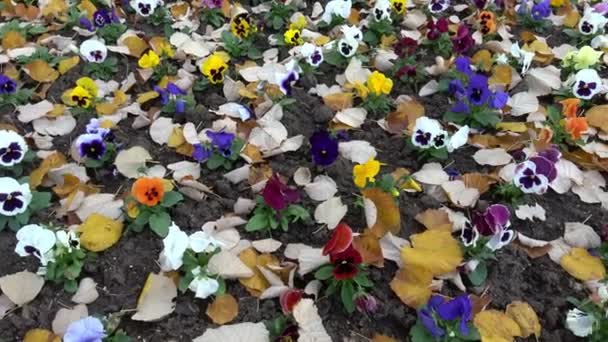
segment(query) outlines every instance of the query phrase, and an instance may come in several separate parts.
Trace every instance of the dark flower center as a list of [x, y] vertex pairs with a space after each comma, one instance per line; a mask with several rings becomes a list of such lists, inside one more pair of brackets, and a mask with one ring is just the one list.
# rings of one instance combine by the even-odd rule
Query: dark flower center
[[157, 189], [154, 187], [152, 187], [145, 192], [145, 195], [148, 200], [148, 201], [152, 201], [158, 198], [159, 197], [159, 193]]

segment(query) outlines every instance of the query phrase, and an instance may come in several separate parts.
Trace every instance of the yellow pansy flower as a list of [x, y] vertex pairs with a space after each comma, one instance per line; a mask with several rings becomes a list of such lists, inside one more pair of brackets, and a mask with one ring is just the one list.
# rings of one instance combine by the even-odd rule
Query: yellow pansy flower
[[81, 87], [85, 89], [88, 92], [91, 97], [96, 97], [98, 93], [98, 89], [97, 85], [94, 81], [94, 80], [88, 77], [81, 77], [76, 81], [76, 85]]
[[579, 70], [588, 68], [598, 63], [603, 52], [595, 50], [589, 46], [584, 46], [574, 55], [573, 60], [575, 69]]
[[365, 99], [367, 98], [369, 94], [369, 90], [365, 85], [365, 84], [359, 82], [355, 82], [353, 85], [353, 87], [358, 97], [362, 98], [360, 99]]
[[387, 78], [384, 74], [377, 71], [375, 71], [367, 78], [367, 87], [372, 94], [377, 95], [385, 94], [386, 95], [390, 94], [393, 86], [393, 81], [389, 78]]
[[205, 59], [203, 63], [200, 68], [203, 75], [208, 79], [210, 83], [215, 84], [222, 83], [224, 79], [224, 75], [228, 69], [227, 59], [221, 54], [216, 52]]
[[284, 40], [286, 44], [291, 45], [301, 45], [304, 43], [301, 34], [300, 30], [296, 29], [288, 29], [284, 34]]
[[159, 43], [158, 48], [159, 52], [161, 56], [165, 56], [171, 58], [174, 56], [174, 51], [172, 47], [169, 42], [163, 40]]
[[390, 0], [390, 3], [393, 10], [398, 14], [402, 14], [405, 12], [406, 8], [406, 0]]
[[294, 29], [301, 30], [306, 27], [307, 21], [306, 23], [306, 18], [303, 14], [299, 13], [296, 19], [291, 22], [289, 27], [290, 29]]
[[238, 37], [242, 39], [247, 38], [251, 33], [255, 31], [255, 27], [251, 24], [250, 19], [247, 13], [242, 13], [237, 15], [231, 20], [230, 29], [233, 34]]
[[551, 0], [550, 3], [552, 7], [560, 7], [564, 4], [565, 0]]
[[142, 55], [138, 61], [138, 66], [143, 69], [148, 69], [153, 68], [160, 64], [160, 57], [153, 50], [149, 50], [146, 54]]
[[90, 108], [92, 101], [92, 95], [84, 88], [80, 86], [77, 86], [71, 90], [68, 96], [68, 103], [66, 104], [73, 106], [77, 106], [85, 108]]
[[357, 187], [362, 188], [366, 186], [367, 182], [375, 182], [375, 176], [379, 173], [381, 164], [380, 162], [372, 158], [363, 164], [355, 165], [353, 169], [354, 182]]

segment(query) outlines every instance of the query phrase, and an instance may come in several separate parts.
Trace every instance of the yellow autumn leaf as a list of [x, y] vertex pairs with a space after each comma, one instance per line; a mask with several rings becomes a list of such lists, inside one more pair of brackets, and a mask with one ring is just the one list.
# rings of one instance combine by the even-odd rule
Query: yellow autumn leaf
[[471, 61], [474, 65], [479, 66], [482, 70], [486, 71], [490, 71], [491, 68], [493, 64], [492, 55], [488, 50], [483, 49], [477, 52], [472, 56]]
[[93, 212], [79, 227], [81, 245], [88, 250], [94, 252], [99, 252], [107, 249], [114, 245], [121, 237], [123, 230], [123, 223]]
[[372, 233], [379, 238], [381, 238], [389, 232], [396, 235], [401, 231], [401, 218], [399, 209], [393, 195], [381, 190], [380, 188], [372, 187], [361, 191], [364, 198], [371, 200], [374, 204], [377, 211], [376, 223], [370, 228]]
[[4, 34], [4, 35], [2, 39], [2, 47], [7, 50], [21, 47], [25, 45], [26, 41], [25, 37], [20, 33], [16, 31], [9, 31]]
[[381, 334], [376, 333], [373, 337], [372, 336], [371, 342], [397, 342], [397, 340], [389, 336], [388, 336]]
[[71, 57], [63, 59], [59, 62], [58, 67], [57, 67], [60, 74], [64, 74], [77, 65], [80, 61], [80, 57], [77, 55]]
[[463, 255], [459, 242], [452, 236], [450, 231], [440, 230], [428, 230], [422, 233], [415, 234], [410, 237], [412, 247], [404, 247], [401, 252], [401, 256], [404, 263], [404, 268], [420, 268], [428, 270], [434, 276], [448, 273], [455, 270], [462, 261]]
[[96, 6], [89, 0], [82, 0], [78, 6], [78, 8], [82, 11], [80, 12], [85, 12], [89, 20], [93, 19], [94, 14], [97, 10]]
[[230, 322], [236, 318], [239, 312], [239, 306], [237, 301], [232, 295], [228, 294], [222, 294], [224, 295], [217, 296], [213, 302], [207, 306], [206, 314], [215, 324], [222, 325]]
[[342, 110], [346, 108], [351, 108], [353, 104], [353, 93], [349, 92], [348, 93], [342, 92], [338, 92], [340, 93], [335, 93], [324, 96], [323, 99], [324, 103], [333, 110], [336, 111]]
[[53, 106], [53, 110], [46, 114], [47, 117], [56, 118], [60, 116], [64, 115], [65, 111], [65, 106], [61, 104], [54, 104]]
[[51, 67], [47, 62], [41, 59], [36, 59], [25, 65], [24, 69], [32, 79], [36, 81], [41, 83], [52, 82], [56, 80], [59, 76], [59, 72]]
[[586, 249], [580, 248], [572, 248], [570, 252], [560, 258], [560, 265], [572, 276], [579, 280], [586, 281], [603, 279], [606, 275], [606, 269], [601, 259], [590, 254]]
[[491, 76], [488, 81], [490, 85], [500, 85], [507, 86], [511, 84], [512, 78], [512, 70], [511, 66], [507, 65], [497, 65], [492, 69], [493, 71]]
[[172, 148], [176, 148], [176, 147], [180, 146], [186, 142], [185, 138], [183, 134], [183, 129], [180, 127], [174, 127], [172, 132], [168, 140], [167, 145]]
[[48, 16], [52, 16], [58, 18], [64, 17], [68, 10], [68, 2], [61, 0], [50, 0], [42, 10], [41, 13], [44, 17]]
[[331, 40], [331, 38], [327, 36], [323, 35], [321, 35], [316, 38], [315, 37], [314, 43], [319, 46], [322, 46], [330, 42]]
[[401, 268], [390, 283], [390, 286], [394, 293], [399, 297], [402, 302], [412, 308], [417, 309], [427, 303], [433, 293], [430, 288], [430, 284], [433, 278], [433, 274], [429, 271], [425, 269], [413, 267], [411, 268]]
[[521, 330], [517, 322], [502, 312], [497, 310], [485, 310], [474, 316], [474, 324], [481, 336], [483, 342], [510, 342], [514, 341], [514, 337], [518, 337], [521, 336]]
[[158, 92], [154, 91], [150, 91], [139, 94], [137, 97], [137, 103], [142, 104], [143, 104], [151, 100], [159, 97], [159, 96]]
[[565, 16], [564, 20], [563, 25], [568, 28], [572, 28], [576, 27], [581, 17], [579, 12], [578, 11], [575, 6], [571, 6], [569, 11]]
[[44, 159], [38, 168], [37, 168], [31, 172], [29, 182], [31, 188], [35, 188], [39, 186], [42, 182], [44, 178], [51, 169], [57, 168], [65, 164], [66, 160], [64, 155], [58, 152], [55, 152]]
[[506, 315], [512, 318], [519, 326], [521, 330], [521, 337], [526, 338], [533, 334], [534, 334], [537, 340], [538, 340], [541, 334], [541, 330], [542, 328], [537, 315], [533, 308], [526, 302], [518, 301], [514, 301], [508, 305], [505, 311]]
[[353, 242], [352, 243], [354, 247], [361, 255], [363, 259], [363, 264], [373, 265], [379, 267], [383, 267], [384, 263], [384, 259], [381, 248], [379, 239], [370, 229], [366, 229], [363, 233], [353, 238]]
[[103, 102], [105, 103], [100, 103], [95, 106], [95, 109], [98, 115], [111, 115], [115, 113], [118, 109], [118, 107], [115, 103], [111, 102]]
[[51, 331], [44, 329], [30, 329], [23, 338], [23, 342], [61, 342], [61, 337], [54, 335]]
[[427, 229], [432, 230], [442, 230], [451, 232], [453, 224], [449, 219], [449, 216], [446, 211], [441, 210], [437, 209], [428, 209], [420, 213], [415, 216], [415, 220], [424, 225]]
[[253, 277], [239, 279], [239, 282], [254, 296], [259, 297], [263, 291], [267, 289], [270, 285], [262, 273], [259, 271], [258, 266], [265, 266], [269, 264], [274, 264], [278, 265], [276, 258], [269, 254], [264, 254], [260, 255], [252, 248], [247, 248], [239, 254], [239, 257], [243, 263], [251, 269], [254, 273]]
[[122, 44], [128, 48], [129, 50], [130, 55], [131, 55], [138, 58], [142, 55], [144, 51], [148, 49], [149, 47], [148, 43], [144, 40], [134, 35], [124, 38]]
[[501, 130], [514, 132], [518, 133], [522, 133], [527, 131], [527, 127], [525, 123], [523, 122], [501, 122], [496, 125], [496, 128]]

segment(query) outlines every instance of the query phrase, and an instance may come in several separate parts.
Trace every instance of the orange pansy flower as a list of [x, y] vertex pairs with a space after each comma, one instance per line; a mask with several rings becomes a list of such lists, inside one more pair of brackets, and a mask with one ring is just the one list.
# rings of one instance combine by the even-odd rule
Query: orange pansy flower
[[581, 138], [583, 132], [585, 132], [588, 128], [588, 124], [585, 117], [568, 117], [566, 121], [565, 127], [567, 132], [571, 135], [572, 138], [576, 140]]
[[495, 33], [497, 29], [496, 17], [494, 13], [490, 11], [483, 11], [479, 14], [478, 18], [480, 26], [480, 30], [482, 34], [486, 35]]
[[580, 99], [576, 98], [571, 98], [560, 101], [560, 103], [563, 106], [562, 111], [563, 115], [567, 118], [575, 118], [578, 110], [578, 106], [580, 103]]
[[133, 185], [131, 191], [132, 194], [138, 202], [144, 205], [149, 206], [155, 206], [161, 201], [164, 196], [164, 181], [160, 178], [139, 178]]

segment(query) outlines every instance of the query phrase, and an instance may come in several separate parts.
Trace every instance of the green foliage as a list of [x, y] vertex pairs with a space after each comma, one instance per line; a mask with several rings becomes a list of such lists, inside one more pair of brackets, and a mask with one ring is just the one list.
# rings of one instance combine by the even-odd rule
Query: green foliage
[[266, 204], [261, 196], [257, 196], [257, 205], [254, 211], [254, 215], [250, 219], [245, 227], [246, 231], [250, 232], [264, 230], [273, 230], [280, 227], [283, 231], [288, 231], [289, 224], [299, 221], [310, 220], [310, 215], [304, 207], [298, 205], [292, 204], [286, 208], [279, 212], [270, 207]]
[[171, 15], [167, 7], [160, 6], [155, 9], [155, 10], [151, 15], [146, 18], [147, 22], [155, 26], [163, 26], [167, 24], [171, 24]]
[[528, 13], [524, 14], [517, 14], [517, 23], [525, 28], [531, 29], [537, 32], [541, 33], [547, 30], [552, 27], [552, 23], [550, 20], [542, 19], [535, 19]]
[[111, 23], [105, 25], [97, 30], [98, 36], [105, 40], [105, 44], [109, 45], [116, 44], [117, 40], [122, 34], [126, 32], [127, 26], [123, 24], [119, 23]]
[[92, 63], [90, 62], [85, 65], [83, 72], [93, 78], [101, 79], [107, 81], [111, 79], [115, 75], [118, 70], [117, 66], [118, 64], [118, 59], [115, 57], [109, 57], [101, 63]]
[[28, 38], [35, 35], [41, 34], [47, 32], [47, 28], [43, 26], [28, 23], [20, 22], [18, 19], [14, 19], [0, 27], [0, 38], [4, 37], [6, 33], [13, 31], [20, 33], [23, 37]]
[[514, 184], [510, 182], [508, 183], [503, 183], [497, 186], [494, 192], [494, 194], [500, 198], [504, 202], [511, 203], [509, 204], [516, 205], [520, 203], [524, 195], [523, 191]]
[[50, 54], [48, 48], [42, 47], [38, 47], [35, 52], [31, 55], [27, 56], [20, 56], [15, 59], [18, 64], [27, 64], [38, 59], [46, 61], [50, 66], [56, 66], [62, 59], [62, 57], [56, 56]]
[[79, 248], [72, 248], [71, 251], [67, 248], [62, 246], [56, 248], [54, 252], [55, 260], [48, 263], [45, 276], [46, 279], [52, 281], [57, 284], [63, 284], [65, 291], [72, 293], [78, 289], [78, 279], [84, 265], [87, 256], [85, 251]]
[[18, 89], [15, 93], [11, 94], [0, 94], [0, 107], [7, 105], [11, 105], [15, 106], [22, 105], [29, 103], [30, 99], [35, 90], [31, 89], [21, 88], [23, 89]]
[[290, 5], [286, 5], [282, 3], [276, 1], [272, 1], [270, 10], [264, 14], [264, 20], [267, 25], [278, 31], [282, 29], [288, 23], [289, 19], [296, 10], [294, 6]]
[[375, 46], [379, 44], [382, 37], [387, 36], [394, 35], [395, 29], [391, 21], [384, 19], [379, 21], [371, 20], [368, 25], [368, 29], [363, 35], [363, 40], [371, 46]]
[[225, 22], [225, 18], [221, 10], [222, 9], [207, 9], [202, 11], [202, 13], [201, 17], [214, 28], [220, 28]]
[[317, 26], [320, 29], [328, 29], [328, 30], [336, 26], [345, 24], [346, 23], [346, 19], [340, 16], [332, 15], [331, 22], [329, 23], [320, 20]]
[[247, 57], [251, 59], [258, 59], [262, 58], [262, 53], [258, 48], [253, 45], [254, 41], [253, 36], [247, 38], [242, 40], [227, 30], [222, 32], [222, 39], [224, 43], [224, 48], [232, 57], [236, 58]]
[[240, 157], [240, 152], [245, 144], [244, 140], [237, 137], [233, 140], [232, 145], [230, 149], [232, 153], [228, 156], [223, 156], [219, 151], [214, 151], [210, 157], [206, 162], [206, 166], [211, 170], [215, 170], [221, 167], [225, 170], [232, 170], [234, 164]]
[[[168, 103], [164, 105], [161, 109], [161, 113], [173, 115], [177, 113], [176, 106], [176, 99], [171, 98]], [[185, 101], [185, 109], [186, 111], [190, 109], [195, 108], [194, 107], [196, 103], [194, 96], [190, 95], [185, 95], [187, 96], [179, 96], [179, 99]]]
[[163, 238], [167, 236], [172, 220], [167, 210], [184, 200], [183, 195], [176, 191], [170, 191], [165, 193], [162, 200], [158, 205], [151, 207], [143, 205], [138, 205], [139, 212], [136, 218], [129, 224], [128, 229], [137, 232], [141, 232], [147, 226], [149, 226], [151, 230], [159, 236]]
[[288, 317], [282, 315], [270, 320], [265, 321], [264, 323], [269, 333], [270, 341], [275, 341], [281, 336], [284, 331], [291, 323]]
[[363, 265], [358, 265], [358, 272], [353, 278], [349, 279], [338, 280], [334, 279], [333, 271], [335, 267], [333, 264], [327, 264], [322, 266], [316, 271], [314, 276], [318, 280], [326, 282], [329, 284], [325, 292], [325, 295], [330, 296], [339, 293], [340, 299], [345, 309], [349, 314], [355, 311], [355, 299], [359, 296], [367, 294], [367, 289], [373, 287], [373, 282], [369, 279], [366, 267]]
[[453, 45], [449, 33], [442, 33], [440, 37], [435, 40], [424, 39], [421, 44], [425, 49], [430, 50], [431, 54], [443, 57], [444, 58], [448, 58], [452, 55]]
[[393, 109], [392, 101], [390, 97], [382, 94], [378, 95], [372, 94], [370, 93], [361, 106], [364, 108], [375, 117], [378, 118], [387, 114]]
[[350, 61], [336, 50], [338, 49], [332, 49], [332, 50], [324, 54], [324, 62], [337, 67], [342, 68], [347, 66], [349, 62]]
[[175, 65], [169, 60], [163, 57], [162, 56], [160, 64], [155, 67], [153, 73], [151, 77], [152, 80], [156, 82], [161, 80], [164, 76], [172, 75], [176, 75], [178, 70], [177, 66]]
[[492, 109], [485, 105], [479, 106], [469, 105], [472, 113], [458, 113], [450, 111], [445, 113], [443, 119], [446, 121], [453, 122], [460, 125], [467, 125], [473, 128], [495, 128], [496, 124], [500, 123], [501, 119], [497, 111]]
[[[196, 277], [203, 277], [214, 278], [218, 281], [220, 285], [217, 292], [214, 294], [219, 295], [225, 293], [226, 289], [225, 281], [222, 279], [208, 272], [207, 267], [212, 256], [220, 252], [221, 248], [217, 248], [211, 252], [207, 252], [195, 253], [192, 249], [187, 249], [183, 256], [183, 264], [180, 270], [183, 275], [180, 279], [178, 286], [178, 289], [183, 293], [188, 290], [190, 284]], [[196, 275], [192, 272], [197, 269], [198, 274]]]

